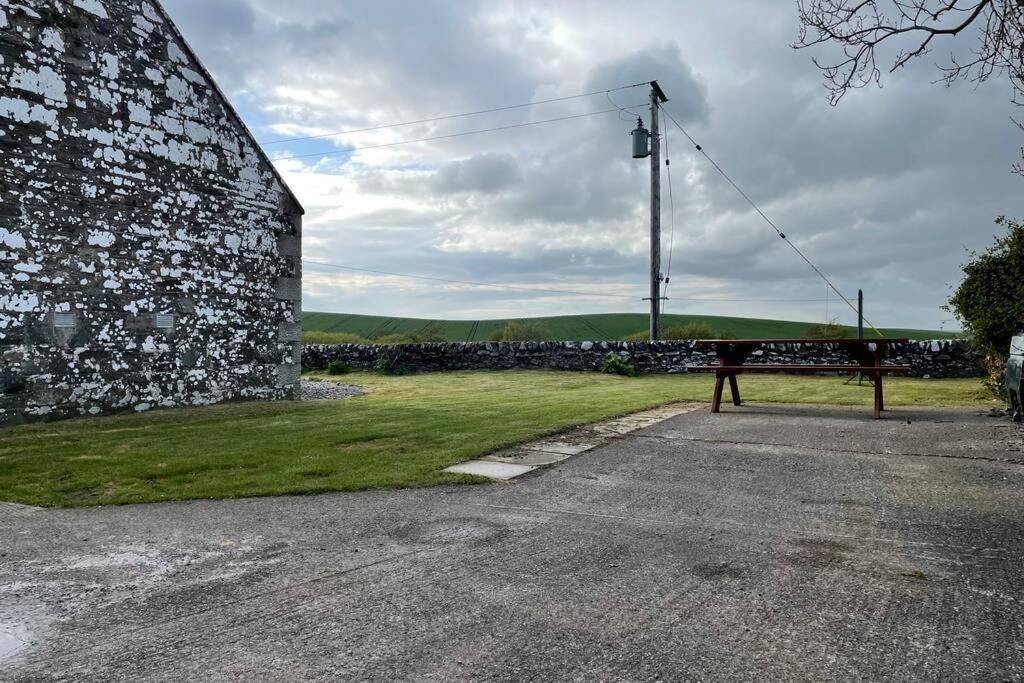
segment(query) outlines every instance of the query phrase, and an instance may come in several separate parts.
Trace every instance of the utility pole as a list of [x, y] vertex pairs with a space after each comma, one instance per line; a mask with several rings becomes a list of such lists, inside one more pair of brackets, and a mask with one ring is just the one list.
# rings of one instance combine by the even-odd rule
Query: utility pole
[[[858, 303], [857, 307], [858, 317], [858, 340], [864, 340], [864, 321], [863, 310], [864, 298], [862, 289], [858, 289]], [[858, 385], [862, 384], [862, 374], [859, 370], [857, 374]]]
[[668, 100], [656, 80], [650, 82], [651, 89], [650, 95], [651, 139], [650, 155], [651, 185], [650, 265], [650, 337], [652, 341], [658, 340], [661, 332], [660, 317], [662, 294], [661, 252], [660, 241], [661, 225], [660, 164], [659, 105]]
[[[864, 315], [863, 311], [864, 299], [863, 290], [859, 289], [857, 296], [857, 336], [858, 340], [864, 340]], [[857, 384], [861, 385], [863, 380], [863, 376], [862, 372], [858, 370], [855, 375], [851, 375], [843, 384], [849, 384], [856, 378]]]
[[864, 340], [864, 328], [863, 305], [864, 301], [863, 292], [860, 288], [858, 291], [858, 340]]
[[651, 184], [650, 269], [650, 296], [643, 299], [650, 301], [650, 339], [655, 342], [660, 336], [660, 316], [662, 301], [662, 283], [664, 279], [661, 273], [660, 230], [661, 210], [660, 187], [660, 159], [659, 112], [660, 104], [669, 101], [656, 81], [651, 81], [650, 102], [651, 131], [647, 131], [643, 126], [642, 118], [638, 118], [637, 127], [631, 134], [633, 141], [633, 158], [641, 158], [650, 157]]

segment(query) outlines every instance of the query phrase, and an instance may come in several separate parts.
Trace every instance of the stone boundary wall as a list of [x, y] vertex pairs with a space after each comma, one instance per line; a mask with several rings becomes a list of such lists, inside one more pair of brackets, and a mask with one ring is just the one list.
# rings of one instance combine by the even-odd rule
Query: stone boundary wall
[[[305, 345], [302, 358], [302, 370], [324, 370], [332, 360], [339, 359], [354, 369], [371, 369], [379, 359], [391, 354], [412, 371], [532, 369], [597, 370], [608, 354], [618, 354], [634, 365], [639, 373], [683, 373], [688, 365], [713, 365], [717, 363], [715, 352], [696, 348], [692, 342], [464, 342], [391, 345]], [[963, 340], [912, 341], [893, 347], [886, 363], [912, 366], [909, 376], [938, 378], [983, 376], [977, 356]], [[754, 352], [748, 362], [772, 364], [840, 364], [853, 362], [840, 345], [823, 348], [789, 344], [775, 344]]]

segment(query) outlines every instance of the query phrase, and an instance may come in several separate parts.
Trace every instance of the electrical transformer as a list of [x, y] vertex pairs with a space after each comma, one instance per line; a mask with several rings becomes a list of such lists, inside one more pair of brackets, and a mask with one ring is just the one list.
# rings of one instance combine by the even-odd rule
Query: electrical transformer
[[650, 137], [650, 132], [644, 127], [642, 119], [638, 117], [637, 128], [631, 132], [632, 140], [632, 154], [633, 158], [644, 158], [650, 156], [651, 152], [649, 143]]

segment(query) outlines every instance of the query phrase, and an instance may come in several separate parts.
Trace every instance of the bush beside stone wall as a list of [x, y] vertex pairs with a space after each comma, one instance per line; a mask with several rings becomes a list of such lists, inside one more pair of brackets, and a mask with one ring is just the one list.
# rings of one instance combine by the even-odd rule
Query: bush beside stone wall
[[[344, 344], [338, 345], [308, 345], [303, 348], [302, 366], [304, 370], [324, 370], [332, 360], [339, 359], [353, 369], [371, 369], [384, 356], [399, 356], [402, 364], [412, 371], [534, 369], [597, 370], [605, 357], [612, 353], [628, 358], [639, 373], [683, 373], [688, 365], [716, 365], [717, 358], [713, 350], [698, 347], [692, 342], [586, 342], [463, 342], [396, 345], [392, 346]], [[912, 366], [911, 377], [976, 377], [982, 375], [977, 356], [963, 340], [911, 341], [892, 348], [885, 362]], [[843, 364], [853, 362], [840, 345], [816, 346], [772, 344], [754, 352], [747, 362], [773, 364]]]

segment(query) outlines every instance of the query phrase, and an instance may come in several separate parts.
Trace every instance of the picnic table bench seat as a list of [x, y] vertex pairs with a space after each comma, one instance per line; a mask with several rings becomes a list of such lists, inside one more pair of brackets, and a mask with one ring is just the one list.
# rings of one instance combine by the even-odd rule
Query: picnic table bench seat
[[719, 372], [723, 371], [740, 373], [761, 372], [766, 373], [781, 372], [785, 373], [814, 372], [839, 372], [862, 373], [866, 374], [880, 372], [888, 374], [895, 374], [909, 372], [912, 368], [908, 365], [884, 365], [880, 366], [868, 365], [815, 365], [793, 364], [752, 364], [748, 365], [707, 365], [687, 366], [687, 372]]
[[[717, 365], [699, 365], [687, 366], [687, 372], [715, 372], [716, 379], [712, 402], [712, 413], [719, 413], [725, 380], [728, 379], [734, 406], [742, 405], [736, 376], [745, 373], [799, 373], [836, 372], [861, 373], [872, 378], [874, 385], [874, 415], [877, 420], [884, 409], [883, 385], [882, 376], [886, 374], [902, 374], [910, 371], [911, 367], [907, 365], [883, 365], [882, 360], [888, 347], [895, 344], [906, 343], [907, 339], [879, 339], [875, 340], [845, 339], [807, 340], [788, 339], [784, 340], [700, 340], [695, 342], [696, 347], [709, 346], [714, 348], [719, 361]], [[781, 344], [840, 348], [852, 357], [853, 363], [849, 364], [754, 363], [747, 365], [746, 360], [760, 347]]]

